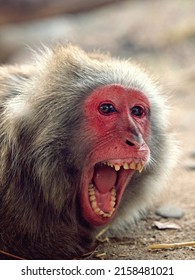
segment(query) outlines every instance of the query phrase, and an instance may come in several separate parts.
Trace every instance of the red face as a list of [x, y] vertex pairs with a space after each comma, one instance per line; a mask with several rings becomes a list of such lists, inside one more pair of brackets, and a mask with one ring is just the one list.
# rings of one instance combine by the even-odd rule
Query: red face
[[85, 161], [81, 182], [81, 203], [83, 216], [91, 225], [98, 226], [103, 225], [110, 221], [113, 217], [119, 204], [124, 191], [127, 185], [136, 171], [141, 172], [149, 158], [150, 154], [149, 149], [146, 143], [148, 142], [150, 133], [150, 121], [149, 123], [150, 107], [149, 102], [145, 95], [137, 90], [125, 88], [119, 85], [107, 85], [93, 91], [86, 100], [84, 106], [85, 121], [84, 126], [92, 140], [92, 147]]

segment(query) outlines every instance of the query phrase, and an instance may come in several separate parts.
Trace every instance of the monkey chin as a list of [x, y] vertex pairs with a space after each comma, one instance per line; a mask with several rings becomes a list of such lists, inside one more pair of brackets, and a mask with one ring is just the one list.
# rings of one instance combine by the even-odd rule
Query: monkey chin
[[101, 226], [106, 224], [111, 221], [114, 217], [126, 187], [136, 170], [141, 173], [143, 169], [146, 162], [145, 157], [141, 158], [132, 157], [134, 158], [123, 159], [112, 159], [104, 160], [94, 164], [84, 172], [85, 174], [81, 181], [81, 200], [82, 214], [84, 218], [90, 225], [95, 226]]

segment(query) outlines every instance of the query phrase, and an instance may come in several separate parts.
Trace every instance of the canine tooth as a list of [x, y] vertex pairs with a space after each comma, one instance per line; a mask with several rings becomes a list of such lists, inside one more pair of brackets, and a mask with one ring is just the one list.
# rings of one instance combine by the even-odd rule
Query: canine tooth
[[142, 166], [141, 160], [137, 165], [137, 169], [139, 172], [140, 173], [141, 173], [143, 169], [143, 164]]
[[129, 166], [126, 162], [125, 164], [124, 162], [123, 167], [125, 170], [129, 169]]
[[136, 170], [136, 164], [133, 160], [129, 165], [129, 168], [134, 170], [135, 168]]
[[115, 170], [118, 171], [120, 170], [120, 166], [116, 164], [117, 165], [114, 165]]

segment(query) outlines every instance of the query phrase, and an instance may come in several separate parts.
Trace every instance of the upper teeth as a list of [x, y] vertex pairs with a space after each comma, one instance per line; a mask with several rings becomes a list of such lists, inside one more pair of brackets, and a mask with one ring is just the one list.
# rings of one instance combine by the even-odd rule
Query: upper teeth
[[113, 168], [117, 171], [119, 171], [122, 166], [125, 170], [131, 169], [133, 170], [137, 170], [141, 173], [143, 169], [144, 166], [141, 160], [137, 161], [139, 162], [137, 163], [133, 160], [129, 163], [125, 162], [122, 164], [116, 164], [106, 161], [103, 162], [104, 164], [109, 166]]

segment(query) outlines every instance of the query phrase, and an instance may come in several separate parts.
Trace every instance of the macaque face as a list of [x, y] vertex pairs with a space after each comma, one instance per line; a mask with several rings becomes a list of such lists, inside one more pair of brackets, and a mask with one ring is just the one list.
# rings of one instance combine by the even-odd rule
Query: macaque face
[[86, 221], [95, 226], [100, 226], [109, 222], [114, 216], [123, 194], [127, 185], [136, 171], [141, 173], [145, 165], [149, 162], [150, 152], [148, 145], [150, 138], [150, 105], [146, 96], [138, 90], [125, 88], [120, 85], [115, 84], [104, 86], [96, 89], [86, 99], [84, 105], [84, 129], [88, 131], [88, 137], [90, 140], [90, 151], [84, 163], [84, 167], [82, 172], [81, 185], [81, 199], [82, 215]]

